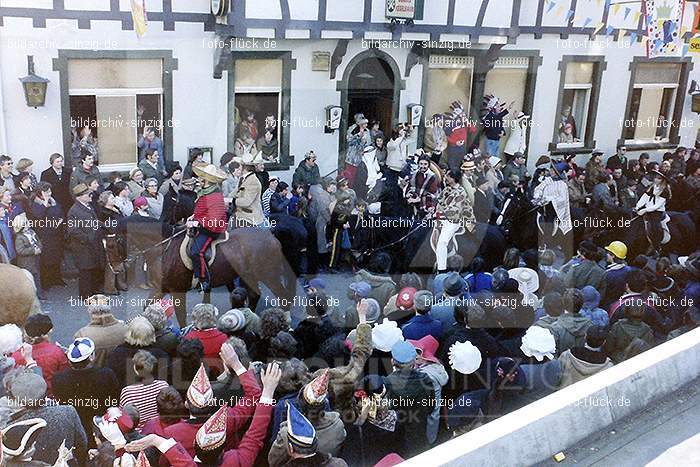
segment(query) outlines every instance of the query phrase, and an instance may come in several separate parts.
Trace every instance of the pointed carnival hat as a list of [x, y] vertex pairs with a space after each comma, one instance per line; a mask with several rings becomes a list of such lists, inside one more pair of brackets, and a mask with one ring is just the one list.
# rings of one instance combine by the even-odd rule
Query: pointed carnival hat
[[317, 441], [315, 428], [307, 418], [291, 403], [287, 400], [287, 418], [288, 440], [289, 444], [293, 447], [294, 451], [301, 454], [312, 454], [316, 452]]
[[135, 466], [136, 467], [151, 467], [151, 465], [147, 457], [146, 456], [144, 451], [140, 451], [140, 452], [136, 461]]
[[206, 421], [199, 429], [196, 434], [195, 441], [197, 445], [204, 451], [212, 451], [222, 446], [226, 440], [226, 434], [228, 406], [225, 404]]
[[187, 398], [190, 404], [197, 408], [204, 408], [210, 405], [213, 399], [213, 391], [203, 364], [201, 364], [187, 391]]
[[329, 378], [329, 369], [325, 369], [321, 374], [306, 385], [303, 390], [303, 398], [310, 404], [323, 404], [327, 397]]

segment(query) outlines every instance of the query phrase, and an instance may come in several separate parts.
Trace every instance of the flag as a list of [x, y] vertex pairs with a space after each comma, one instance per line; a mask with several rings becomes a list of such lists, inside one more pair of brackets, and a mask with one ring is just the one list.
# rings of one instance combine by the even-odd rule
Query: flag
[[609, 25], [606, 30], [606, 34], [604, 35], [608, 36], [611, 35], [614, 31], [614, 27]]
[[592, 18], [588, 17], [584, 22], [582, 26], [582, 28], [586, 28], [592, 21]]
[[569, 10], [567, 14], [565, 19], [568, 21], [572, 16], [575, 13], [574, 10]]
[[647, 14], [646, 35], [650, 38], [647, 42], [647, 58], [666, 57], [676, 57], [681, 56], [683, 43], [681, 31], [685, 4], [684, 0], [679, 0], [667, 1], [662, 4], [651, 0], [644, 0], [645, 13]]
[[618, 14], [621, 7], [621, 5], [619, 4], [615, 4], [612, 8], [613, 15], [617, 15]]
[[625, 21], [631, 12], [631, 8], [627, 7], [625, 9], [624, 17]]
[[631, 32], [630, 35], [630, 42], [632, 46], [636, 41], [637, 39], [637, 33], [635, 32]]
[[593, 33], [593, 35], [595, 35], [604, 27], [605, 23], [601, 21], [597, 24], [595, 29]]
[[132, 19], [136, 33], [139, 38], [142, 37], [146, 33], [148, 25], [147, 19], [146, 4], [145, 6], [146, 0], [131, 0], [131, 5]]
[[554, 1], [550, 1], [547, 8], [547, 13], [550, 13], [552, 10], [556, 5]]
[[618, 31], [617, 40], [620, 41], [622, 41], [623, 38], [626, 33], [626, 31], [625, 29], [621, 29], [619, 30]]

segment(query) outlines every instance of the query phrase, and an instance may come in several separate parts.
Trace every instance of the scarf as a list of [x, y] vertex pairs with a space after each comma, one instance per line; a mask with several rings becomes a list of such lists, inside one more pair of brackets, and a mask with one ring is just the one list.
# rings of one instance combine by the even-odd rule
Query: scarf
[[213, 193], [219, 191], [219, 186], [216, 184], [212, 184], [208, 186], [209, 187], [199, 189], [197, 192], [197, 198], [199, 198]]

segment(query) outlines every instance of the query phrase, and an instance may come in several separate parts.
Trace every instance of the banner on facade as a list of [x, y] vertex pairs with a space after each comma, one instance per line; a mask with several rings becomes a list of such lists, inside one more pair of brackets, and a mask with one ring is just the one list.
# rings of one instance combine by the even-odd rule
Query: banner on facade
[[685, 0], [644, 0], [644, 7], [648, 40], [647, 43], [647, 58], [664, 57], [676, 57], [682, 55], [683, 45], [681, 34], [681, 27], [685, 6]]
[[386, 5], [385, 16], [390, 19], [415, 20], [421, 20], [423, 17], [423, 8], [424, 0], [386, 0]]
[[700, 37], [696, 37], [698, 38], [692, 38], [689, 42], [689, 47], [688, 51], [692, 53], [700, 53]]
[[146, 0], [131, 0], [131, 4], [132, 20], [134, 25], [134, 29], [138, 37], [142, 37], [146, 33], [147, 29], [147, 25]]

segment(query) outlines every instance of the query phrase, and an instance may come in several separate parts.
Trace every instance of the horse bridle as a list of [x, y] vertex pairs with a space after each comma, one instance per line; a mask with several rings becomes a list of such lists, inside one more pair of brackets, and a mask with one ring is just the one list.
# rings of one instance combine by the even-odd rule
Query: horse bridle
[[132, 263], [135, 259], [164, 244], [171, 242], [175, 238], [184, 233], [187, 232], [187, 229], [182, 229], [169, 237], [163, 240], [148, 248], [141, 250], [139, 250], [130, 255], [123, 261], [128, 264]]

